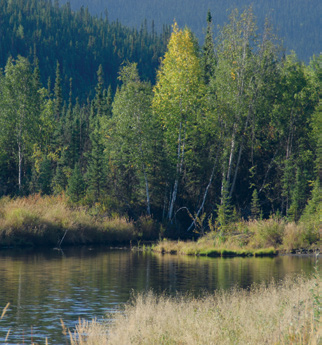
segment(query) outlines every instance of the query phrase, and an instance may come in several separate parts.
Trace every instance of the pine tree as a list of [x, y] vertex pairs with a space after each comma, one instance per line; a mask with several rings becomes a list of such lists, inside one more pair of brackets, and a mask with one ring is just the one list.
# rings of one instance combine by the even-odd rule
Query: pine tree
[[102, 65], [99, 65], [99, 67], [97, 73], [97, 78], [98, 82], [95, 91], [95, 98], [94, 103], [96, 116], [101, 117], [103, 116], [104, 106], [104, 101], [103, 94], [104, 92], [103, 87], [104, 83], [103, 76], [103, 70]]
[[92, 119], [91, 128], [90, 138], [91, 148], [88, 154], [88, 166], [87, 170], [86, 177], [88, 188], [88, 194], [92, 197], [94, 202], [98, 202], [105, 188], [107, 183], [106, 178], [106, 166], [104, 156], [104, 146], [102, 138], [103, 137], [100, 124], [100, 118], [96, 117]]
[[313, 189], [309, 200], [304, 210], [303, 214], [301, 218], [301, 221], [308, 221], [314, 219], [318, 221], [320, 220], [322, 210], [321, 193], [321, 187], [320, 180], [318, 177], [314, 182]]
[[68, 181], [68, 184], [67, 193], [71, 200], [76, 203], [78, 202], [84, 197], [85, 193], [85, 184], [82, 173], [80, 168], [79, 163], [76, 163], [71, 176]]
[[56, 74], [54, 90], [54, 108], [55, 118], [59, 120], [62, 115], [63, 104], [62, 89], [62, 82], [60, 72], [60, 65], [58, 61], [57, 60], [56, 69]]
[[58, 163], [55, 174], [52, 181], [52, 189], [55, 194], [58, 194], [66, 190], [66, 188], [68, 184], [68, 179], [65, 173], [64, 172], [64, 168], [62, 164], [60, 163]]
[[42, 162], [40, 166], [39, 177], [39, 188], [42, 194], [50, 195], [52, 191], [51, 189], [52, 181], [52, 166], [51, 161], [47, 158], [42, 161]]
[[221, 203], [216, 207], [218, 207], [217, 212], [217, 222], [219, 226], [219, 228], [221, 232], [225, 232], [227, 229], [227, 227], [231, 220], [233, 211], [232, 210], [228, 189], [226, 185], [226, 183], [224, 183], [224, 187], [222, 193], [221, 199]]
[[212, 12], [208, 11], [207, 16], [207, 26], [205, 40], [203, 48], [203, 53], [202, 62], [204, 78], [205, 84], [208, 85], [213, 78], [215, 74], [215, 69], [217, 61], [216, 59], [215, 50], [212, 31], [213, 30], [212, 23], [212, 18], [211, 13]]
[[258, 194], [256, 187], [253, 191], [251, 205], [251, 216], [253, 220], [255, 220], [259, 218], [261, 212], [260, 207], [258, 195]]

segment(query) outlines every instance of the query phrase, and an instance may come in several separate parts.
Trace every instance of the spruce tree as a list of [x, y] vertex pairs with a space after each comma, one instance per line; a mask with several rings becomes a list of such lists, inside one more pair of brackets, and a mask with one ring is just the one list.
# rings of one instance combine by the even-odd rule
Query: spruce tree
[[52, 174], [52, 168], [50, 159], [46, 158], [41, 162], [39, 174], [39, 188], [42, 194], [46, 194], [47, 195], [51, 194]]
[[100, 122], [98, 117], [94, 117], [92, 120], [90, 138], [91, 147], [90, 151], [88, 155], [88, 167], [86, 176], [88, 187], [88, 191], [94, 202], [96, 202], [99, 200], [106, 185], [106, 165], [104, 159], [104, 145], [102, 140], [102, 136]]
[[55, 104], [54, 108], [55, 118], [58, 119], [60, 118], [62, 114], [63, 102], [62, 91], [62, 87], [61, 83], [62, 83], [60, 72], [60, 65], [58, 61], [57, 60], [56, 69], [56, 74], [54, 90], [54, 104]]
[[62, 164], [63, 163], [58, 163], [56, 170], [55, 175], [52, 181], [52, 188], [55, 194], [58, 194], [64, 191], [66, 188], [68, 184], [68, 179], [65, 173], [64, 172], [64, 168]]
[[308, 221], [312, 219], [320, 220], [322, 208], [321, 195], [321, 189], [320, 180], [318, 177], [314, 183], [313, 188], [313, 189], [311, 193], [311, 196], [304, 210], [303, 214], [301, 218], [301, 221]]
[[222, 195], [221, 198], [221, 202], [218, 206], [217, 213], [217, 223], [219, 224], [219, 228], [221, 232], [222, 232], [226, 231], [227, 227], [227, 226], [230, 222], [232, 217], [232, 209], [231, 205], [230, 200], [227, 183], [225, 180], [223, 183]]
[[258, 219], [260, 215], [261, 212], [260, 207], [258, 195], [258, 193], [256, 187], [253, 191], [252, 195], [251, 208], [251, 218], [254, 220]]
[[68, 195], [72, 201], [77, 203], [78, 202], [84, 197], [85, 193], [85, 184], [80, 167], [78, 163], [76, 163], [71, 176], [68, 181], [68, 185], [67, 192]]
[[98, 117], [102, 117], [104, 108], [104, 104], [103, 93], [104, 92], [103, 87], [104, 82], [103, 77], [103, 70], [102, 65], [100, 65], [97, 72], [97, 78], [98, 82], [95, 91], [95, 97], [94, 104], [95, 108], [94, 110], [96, 114]]
[[203, 56], [202, 60], [204, 79], [206, 85], [208, 85], [214, 76], [215, 74], [216, 61], [215, 48], [214, 44], [212, 30], [213, 30], [211, 13], [212, 12], [208, 11], [207, 16], [207, 26], [205, 40], [203, 48]]

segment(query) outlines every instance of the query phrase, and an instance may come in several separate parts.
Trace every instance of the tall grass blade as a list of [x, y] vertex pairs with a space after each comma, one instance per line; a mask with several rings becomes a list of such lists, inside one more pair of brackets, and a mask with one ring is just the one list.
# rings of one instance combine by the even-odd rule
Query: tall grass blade
[[6, 312], [10, 305], [10, 303], [9, 301], [3, 310], [0, 318], [1, 319], [2, 319], [6, 313]]

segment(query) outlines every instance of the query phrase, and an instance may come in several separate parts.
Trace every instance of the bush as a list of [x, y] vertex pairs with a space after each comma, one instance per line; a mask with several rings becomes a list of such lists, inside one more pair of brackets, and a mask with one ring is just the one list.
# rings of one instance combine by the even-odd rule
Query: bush
[[315, 222], [305, 223], [301, 223], [297, 224], [293, 222], [294, 223], [288, 223], [285, 227], [283, 242], [283, 247], [286, 251], [291, 252], [297, 249], [308, 249], [312, 244], [317, 243], [320, 239], [319, 227]]
[[137, 222], [136, 223], [136, 227], [140, 237], [144, 240], [154, 240], [158, 238], [158, 230], [157, 225], [154, 219], [150, 216], [144, 215], [146, 216], [141, 216]]
[[282, 220], [271, 218], [268, 220], [258, 222], [257, 231], [254, 236], [254, 242], [257, 247], [269, 247], [273, 246], [275, 248], [282, 244], [284, 233], [285, 226], [285, 222]]

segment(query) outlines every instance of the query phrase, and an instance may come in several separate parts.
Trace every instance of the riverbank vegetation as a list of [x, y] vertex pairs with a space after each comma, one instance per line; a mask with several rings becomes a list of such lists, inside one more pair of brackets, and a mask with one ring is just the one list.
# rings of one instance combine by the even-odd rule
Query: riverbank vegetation
[[[130, 33], [116, 23], [112, 25], [106, 20], [92, 17], [83, 9], [73, 13], [68, 5], [59, 8], [58, 3], [13, 0], [1, 7], [8, 28], [3, 37], [6, 42], [12, 42], [12, 51], [0, 73], [0, 195], [3, 209], [0, 222], [7, 241], [14, 231], [24, 243], [38, 233], [52, 243], [66, 235], [64, 243], [82, 242], [92, 236], [94, 242], [107, 240], [108, 224], [118, 222], [124, 233], [121, 237], [130, 242], [133, 224], [139, 224], [139, 232], [138, 239], [177, 238], [195, 238], [208, 232], [217, 234], [211, 241], [224, 242], [236, 232], [244, 235], [248, 248], [277, 247], [282, 244], [289, 249], [313, 244], [317, 225], [311, 226], [311, 220], [321, 207], [319, 170], [321, 154], [321, 56], [313, 58], [308, 66], [298, 60], [295, 53], [285, 56], [269, 22], [259, 31], [252, 9], [248, 8], [242, 13], [232, 11], [229, 22], [220, 29], [217, 39], [213, 38], [212, 13], [207, 14], [205, 42], [201, 47], [189, 28], [181, 29], [175, 22], [170, 36], [152, 37], [144, 30]], [[87, 90], [76, 69], [80, 65], [97, 71], [91, 74], [96, 89]], [[79, 49], [84, 50], [84, 60], [65, 60], [80, 56]], [[82, 235], [71, 238], [78, 226]], [[152, 65], [158, 70], [155, 79], [151, 74]], [[37, 209], [47, 203], [49, 211]], [[120, 35], [122, 43], [129, 42], [129, 49], [120, 44]], [[17, 50], [21, 45], [24, 56], [19, 55]], [[49, 74], [47, 67], [55, 70], [54, 76]], [[161, 63], [155, 63], [162, 51]], [[125, 59], [120, 68], [117, 61]], [[47, 46], [54, 56], [48, 56]]]
[[112, 245], [121, 244], [128, 244], [134, 239], [138, 237], [137, 229], [134, 225], [134, 222], [129, 220], [124, 217], [114, 216], [103, 216], [93, 208], [89, 209], [80, 206], [76, 207], [68, 203], [68, 199], [62, 195], [58, 196], [41, 196], [37, 194], [27, 197], [14, 199], [4, 198], [0, 199], [0, 243], [1, 247], [22, 246], [55, 246], [60, 247], [61, 245], [102, 244], [108, 244]]
[[171, 344], [175, 345], [216, 344], [305, 344], [318, 345], [321, 338], [321, 306], [319, 298], [321, 291], [320, 281], [316, 279], [305, 279], [300, 277], [295, 279], [287, 279], [282, 283], [275, 282], [268, 285], [253, 286], [250, 290], [241, 290], [235, 289], [228, 292], [218, 291], [213, 294], [198, 298], [187, 296], [168, 297], [155, 295], [151, 292], [134, 296], [131, 302], [127, 303], [122, 311], [113, 315], [113, 321], [99, 322], [80, 321], [75, 332], [71, 337], [71, 345], [82, 345], [142, 344]]
[[282, 218], [272, 217], [267, 220], [257, 220], [244, 222], [230, 223], [229, 228], [225, 231], [217, 230], [212, 226], [212, 230], [199, 238], [197, 241], [176, 241], [164, 239], [160, 241], [156, 244], [152, 245], [151, 250], [162, 253], [181, 254], [187, 255], [208, 256], [269, 256], [286, 253], [312, 253], [320, 249], [321, 243], [321, 232], [319, 219], [302, 222], [288, 222]]

